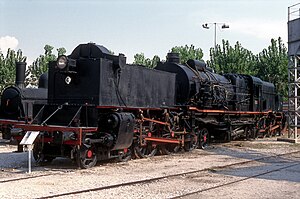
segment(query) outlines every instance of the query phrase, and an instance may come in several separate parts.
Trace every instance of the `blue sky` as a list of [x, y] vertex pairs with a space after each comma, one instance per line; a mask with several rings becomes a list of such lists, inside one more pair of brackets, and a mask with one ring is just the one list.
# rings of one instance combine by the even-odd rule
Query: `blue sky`
[[300, 2], [295, 0], [184, 0], [112, 0], [85, 1], [81, 0], [19, 0], [0, 0], [0, 46], [2, 53], [9, 47], [22, 50], [30, 62], [43, 53], [44, 44], [50, 44], [56, 48], [65, 47], [68, 55], [79, 43], [93, 42], [103, 45], [117, 54], [124, 53], [129, 63], [133, 61], [134, 54], [142, 52], [151, 59], [155, 54], [165, 59], [166, 54], [172, 47], [187, 44], [202, 48], [205, 60], [209, 58], [209, 48], [214, 45], [214, 28], [206, 29], [202, 28], [202, 24], [215, 22], [229, 24], [229, 29], [217, 28], [217, 44], [223, 39], [229, 40], [232, 45], [237, 41], [254, 53], [258, 53], [269, 45], [271, 38], [281, 37], [287, 43], [287, 7]]

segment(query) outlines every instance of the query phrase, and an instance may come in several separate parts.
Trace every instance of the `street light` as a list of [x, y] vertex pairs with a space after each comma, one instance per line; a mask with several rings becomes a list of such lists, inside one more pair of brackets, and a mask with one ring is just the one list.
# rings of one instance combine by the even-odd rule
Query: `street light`
[[214, 48], [216, 52], [216, 45], [217, 33], [216, 29], [217, 25], [222, 25], [221, 28], [224, 29], [229, 28], [229, 25], [228, 25], [224, 23], [218, 23], [214, 22], [216, 23], [206, 23], [202, 25], [203, 28], [208, 29], [210, 28], [210, 25], [214, 25]]

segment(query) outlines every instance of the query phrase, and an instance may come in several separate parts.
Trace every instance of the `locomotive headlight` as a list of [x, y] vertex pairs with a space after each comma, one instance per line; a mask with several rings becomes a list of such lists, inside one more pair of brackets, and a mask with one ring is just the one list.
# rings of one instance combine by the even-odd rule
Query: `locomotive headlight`
[[62, 70], [62, 69], [66, 68], [66, 67], [68, 63], [68, 58], [64, 55], [60, 55], [62, 56], [59, 56], [57, 60], [57, 64], [56, 64], [58, 68]]

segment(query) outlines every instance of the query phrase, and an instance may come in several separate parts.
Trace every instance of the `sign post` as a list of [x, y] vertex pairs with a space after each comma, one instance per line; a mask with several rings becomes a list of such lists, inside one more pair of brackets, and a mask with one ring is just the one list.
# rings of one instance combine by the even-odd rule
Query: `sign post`
[[32, 146], [35, 140], [39, 134], [39, 131], [28, 131], [23, 138], [20, 143], [20, 145], [26, 145], [28, 149], [28, 173], [31, 173], [31, 162]]

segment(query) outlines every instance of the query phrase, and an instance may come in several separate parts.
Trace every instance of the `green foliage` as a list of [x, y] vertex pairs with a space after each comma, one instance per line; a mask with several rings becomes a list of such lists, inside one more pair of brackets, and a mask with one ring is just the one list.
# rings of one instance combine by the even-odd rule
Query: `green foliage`
[[250, 51], [242, 47], [238, 41], [233, 48], [228, 41], [222, 41], [222, 46], [218, 45], [217, 44], [216, 49], [212, 48], [210, 50], [210, 60], [208, 61], [208, 65], [213, 68], [214, 68], [217, 73], [232, 73], [247, 74], [259, 77], [263, 80], [274, 83], [280, 94], [287, 98], [288, 88], [287, 84], [288, 78], [287, 68], [288, 62], [288, 58], [287, 49], [284, 45], [280, 37], [279, 36], [278, 40], [274, 39], [271, 40], [271, 44], [268, 48], [264, 49], [257, 55], [255, 55]]
[[282, 40], [279, 36], [278, 40], [274, 39], [271, 40], [271, 45], [258, 54], [258, 60], [257, 67], [258, 69], [257, 76], [266, 81], [268, 81], [274, 83], [279, 92], [285, 97], [287, 97], [288, 93], [288, 73], [287, 69], [288, 63], [288, 58], [287, 49], [282, 41]]
[[211, 58], [208, 62], [208, 66], [214, 68], [216, 72], [221, 73], [236, 73], [243, 74], [256, 75], [257, 71], [256, 65], [257, 63], [257, 59], [255, 55], [250, 51], [242, 47], [240, 43], [238, 42], [237, 41], [234, 47], [230, 46], [229, 41], [222, 40], [222, 46], [218, 45], [217, 44], [216, 49], [212, 48], [210, 50], [210, 58]]
[[159, 56], [155, 55], [152, 59], [146, 58], [143, 53], [138, 53], [134, 55], [134, 60], [133, 64], [135, 64], [145, 66], [149, 68], [155, 68], [157, 64], [160, 60]]
[[66, 51], [66, 49], [62, 47], [57, 49], [58, 55], [58, 56], [63, 55], [65, 55]]
[[[45, 45], [44, 49], [45, 51], [44, 55], [41, 55], [29, 66], [27, 71], [26, 72], [26, 85], [35, 86], [37, 86], [40, 75], [48, 71], [48, 63], [51, 61], [55, 61], [57, 58], [57, 56], [52, 53], [53, 49], [55, 48], [49, 45]], [[58, 56], [65, 54], [66, 52], [65, 48], [57, 48]]]
[[159, 56], [157, 55], [156, 55], [152, 58], [151, 63], [151, 68], [155, 68], [157, 65], [157, 63], [161, 61]]
[[15, 72], [16, 74], [15, 66], [15, 62], [24, 61], [26, 61], [26, 57], [25, 57], [20, 49], [16, 52], [14, 50], [8, 49], [6, 57], [0, 52], [0, 90], [2, 94], [2, 92], [4, 88], [15, 83]]
[[[192, 45], [190, 46], [186, 45], [184, 46], [176, 46], [171, 49], [171, 52], [174, 52], [179, 53], [180, 59], [182, 64], [184, 64], [190, 59], [202, 60], [203, 56], [203, 53], [201, 48], [196, 48]], [[148, 58], [145, 57], [143, 53], [139, 53], [134, 56], [134, 62], [132, 63], [145, 66], [149, 68], [155, 68], [157, 64], [157, 62], [160, 62], [161, 60], [159, 56], [155, 55], [152, 59]]]
[[179, 53], [180, 59], [182, 64], [184, 64], [190, 59], [202, 60], [203, 56], [203, 52], [201, 48], [195, 48], [195, 46], [193, 45], [190, 46], [186, 45], [184, 46], [176, 46], [171, 49], [171, 52]]

